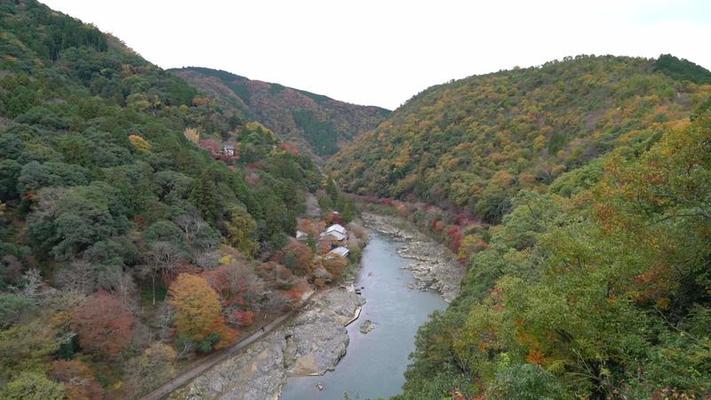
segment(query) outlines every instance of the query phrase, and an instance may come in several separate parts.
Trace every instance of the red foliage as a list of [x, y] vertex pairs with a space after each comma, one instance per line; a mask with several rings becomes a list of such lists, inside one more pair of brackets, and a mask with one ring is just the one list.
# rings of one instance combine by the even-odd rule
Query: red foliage
[[242, 327], [247, 327], [252, 325], [254, 321], [254, 312], [250, 311], [244, 311], [238, 310], [231, 314], [236, 324]]
[[215, 291], [219, 294], [223, 304], [227, 306], [234, 305], [245, 305], [249, 299], [259, 294], [261, 290], [261, 284], [253, 270], [248, 265], [234, 264], [229, 265], [223, 265], [211, 270], [203, 272], [202, 276]]
[[130, 342], [134, 323], [134, 316], [127, 306], [113, 296], [105, 292], [98, 292], [90, 297], [73, 312], [71, 326], [78, 334], [81, 347], [86, 350], [110, 356], [115, 356], [124, 350]]
[[198, 143], [199, 147], [204, 149], [208, 151], [212, 156], [219, 156], [221, 153], [221, 144], [213, 139], [201, 139]]
[[294, 284], [285, 294], [290, 301], [294, 303], [298, 303], [301, 299], [304, 294], [311, 289], [306, 280], [302, 279]]
[[448, 240], [448, 246], [454, 253], [458, 252], [464, 237], [464, 234], [460, 226], [455, 225], [451, 225], [447, 230]]
[[288, 153], [293, 155], [297, 157], [300, 153], [297, 147], [293, 144], [284, 142], [279, 146]]

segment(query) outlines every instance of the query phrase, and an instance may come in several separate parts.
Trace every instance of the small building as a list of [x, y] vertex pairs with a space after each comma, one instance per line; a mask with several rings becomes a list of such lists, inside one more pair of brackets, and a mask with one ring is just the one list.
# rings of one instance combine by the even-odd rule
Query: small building
[[331, 254], [336, 255], [343, 257], [347, 257], [350, 252], [349, 249], [343, 246], [339, 246], [331, 250], [328, 254], [331, 255]]
[[327, 228], [326, 232], [330, 232], [335, 231], [345, 235], [347, 234], [347, 232], [346, 228], [339, 224], [333, 224]]
[[230, 157], [234, 157], [236, 153], [236, 146], [233, 144], [225, 144], [224, 143], [222, 152], [224, 156]]
[[336, 242], [342, 242], [346, 240], [347, 239], [347, 235], [343, 233], [333, 230], [335, 231], [327, 231], [320, 234], [320, 239], [324, 239], [329, 240]]

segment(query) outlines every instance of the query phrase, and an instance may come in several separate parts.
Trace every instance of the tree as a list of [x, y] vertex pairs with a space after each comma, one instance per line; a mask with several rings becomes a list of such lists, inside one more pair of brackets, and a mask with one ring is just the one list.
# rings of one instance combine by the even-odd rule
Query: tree
[[57, 360], [52, 363], [51, 373], [52, 377], [63, 384], [65, 388], [68, 400], [100, 400], [104, 398], [104, 391], [100, 383], [97, 381], [91, 368], [79, 360]]
[[264, 282], [256, 275], [254, 271], [249, 265], [238, 263], [222, 265], [213, 270], [205, 271], [202, 275], [210, 285], [221, 297], [223, 304], [229, 306], [237, 304], [243, 305], [247, 304], [254, 305], [263, 294], [264, 286]]
[[348, 265], [348, 261], [347, 258], [337, 255], [332, 254], [325, 257], [322, 262], [325, 269], [335, 277], [340, 277], [341, 275]]
[[[216, 347], [224, 347], [233, 341], [236, 337], [236, 333], [228, 329], [225, 325], [218, 294], [210, 286], [206, 280], [200, 276], [188, 274], [180, 274], [169, 288], [170, 303], [176, 310], [175, 323], [178, 336], [197, 343], [212, 341], [215, 334], [218, 340]], [[211, 349], [212, 343], [207, 350]]]
[[85, 302], [76, 309], [72, 315], [71, 327], [78, 333], [81, 347], [97, 354], [113, 357], [124, 351], [130, 342], [134, 324], [134, 317], [130, 309], [115, 297], [105, 292], [99, 292], [87, 298]]
[[149, 276], [151, 280], [152, 296], [152, 304], [156, 305], [156, 281], [160, 273], [165, 278], [175, 270], [183, 256], [183, 252], [178, 245], [173, 242], [163, 241], [159, 241], [150, 244], [150, 249], [147, 254], [146, 263], [141, 266], [140, 271], [144, 276]]
[[35, 372], [21, 372], [17, 377], [12, 380], [2, 389], [0, 389], [0, 397], [7, 400], [65, 400], [65, 391], [63, 385], [49, 380], [45, 375]]
[[46, 367], [46, 363], [50, 356], [59, 350], [60, 344], [56, 327], [48, 323], [49, 318], [35, 318], [25, 323], [13, 325], [9, 328], [0, 331], [0, 379], [6, 381], [20, 371], [43, 371]]
[[199, 216], [192, 213], [184, 213], [173, 220], [183, 233], [184, 242], [189, 246], [199, 249], [209, 249], [215, 247], [219, 242], [219, 233], [217, 232]]
[[200, 176], [194, 184], [194, 185], [189, 198], [190, 202], [194, 205], [204, 219], [209, 222], [215, 222], [219, 214], [219, 207], [218, 190], [215, 181], [215, 172], [211, 169], [206, 169]]
[[128, 364], [129, 368], [128, 381], [131, 387], [132, 392], [138, 395], [152, 389], [158, 384], [172, 378], [176, 373], [175, 363], [177, 356], [176, 351], [170, 346], [159, 342], [155, 342], [142, 353], [141, 355], [130, 360]]
[[255, 240], [257, 224], [249, 213], [244, 209], [240, 207], [233, 207], [228, 211], [229, 217], [224, 224], [227, 231], [227, 236], [231, 245], [235, 247], [247, 257], [252, 257], [255, 253], [257, 249], [257, 244]]
[[282, 262], [285, 266], [302, 275], [310, 272], [313, 260], [314, 253], [309, 246], [292, 238], [285, 248], [283, 248], [281, 252], [283, 253]]

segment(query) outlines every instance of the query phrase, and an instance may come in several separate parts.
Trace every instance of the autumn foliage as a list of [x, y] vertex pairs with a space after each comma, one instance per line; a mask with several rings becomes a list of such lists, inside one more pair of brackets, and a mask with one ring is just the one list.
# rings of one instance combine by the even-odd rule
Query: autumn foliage
[[134, 323], [134, 317], [130, 309], [117, 298], [105, 292], [98, 292], [90, 297], [74, 311], [70, 327], [78, 333], [80, 344], [83, 348], [94, 353], [109, 356], [115, 356], [124, 350], [130, 342]]
[[96, 379], [92, 369], [80, 360], [55, 360], [51, 366], [51, 376], [64, 385], [68, 400], [100, 400], [104, 398], [104, 391], [101, 385]]
[[325, 269], [335, 277], [341, 276], [343, 272], [346, 268], [348, 266], [348, 262], [347, 258], [338, 255], [332, 254], [327, 256], [322, 260], [322, 264]]
[[219, 341], [216, 346], [218, 348], [223, 347], [233, 342], [236, 338], [237, 333], [226, 327], [218, 295], [205, 279], [197, 275], [185, 274], [180, 274], [169, 288], [170, 304], [176, 309], [175, 323], [177, 335], [196, 342], [201, 342], [207, 339], [211, 334], [219, 335]]

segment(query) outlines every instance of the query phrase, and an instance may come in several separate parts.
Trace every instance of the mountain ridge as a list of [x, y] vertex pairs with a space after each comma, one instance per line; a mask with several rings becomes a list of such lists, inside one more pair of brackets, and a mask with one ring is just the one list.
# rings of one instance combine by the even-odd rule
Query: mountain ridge
[[241, 118], [254, 118], [272, 130], [285, 140], [295, 144], [317, 160], [321, 160], [333, 154], [344, 144], [349, 142], [359, 135], [377, 126], [390, 112], [383, 108], [375, 106], [363, 106], [336, 100], [327, 96], [264, 81], [254, 80], [222, 70], [200, 67], [186, 67], [167, 70], [186, 80], [216, 99], [217, 103], [228, 113], [232, 113]]

